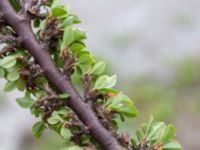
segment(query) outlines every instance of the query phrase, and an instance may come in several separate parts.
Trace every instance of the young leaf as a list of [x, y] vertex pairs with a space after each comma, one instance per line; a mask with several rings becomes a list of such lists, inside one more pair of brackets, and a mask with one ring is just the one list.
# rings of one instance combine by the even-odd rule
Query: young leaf
[[91, 55], [87, 54], [83, 55], [79, 58], [79, 63], [82, 64], [92, 64], [94, 61], [93, 57]]
[[17, 11], [19, 11], [21, 7], [20, 6], [19, 1], [15, 0], [9, 0], [13, 8]]
[[15, 89], [16, 87], [16, 81], [13, 82], [9, 81], [8, 81], [4, 87], [4, 91], [7, 92], [9, 92]]
[[0, 68], [0, 78], [5, 76], [5, 70], [2, 68]]
[[7, 69], [8, 68], [9, 68], [13, 67], [16, 63], [17, 62], [15, 57], [13, 56], [8, 56], [4, 57], [4, 58], [0, 60], [0, 66]]
[[103, 89], [108, 89], [113, 87], [113, 85], [114, 87], [117, 81], [117, 77], [118, 76], [114, 75], [110, 77], [106, 75], [102, 76], [100, 76], [95, 83], [95, 85], [94, 89], [100, 90]]
[[167, 142], [174, 139], [176, 131], [175, 127], [173, 125], [169, 125], [165, 128], [165, 132], [163, 137], [162, 140], [163, 141]]
[[39, 117], [40, 113], [41, 113], [39, 109], [33, 105], [30, 109], [32, 115], [33, 114], [37, 119]]
[[36, 18], [33, 23], [34, 27], [37, 28], [40, 26], [41, 20], [37, 18]]
[[98, 75], [101, 74], [105, 69], [105, 65], [106, 67], [105, 62], [101, 62], [103, 61], [96, 63], [93, 67], [93, 68], [90, 73], [93, 74]]
[[84, 55], [90, 55], [90, 53], [87, 49], [83, 49], [82, 51], [77, 52], [77, 54], [76, 54], [78, 58], [79, 58]]
[[7, 79], [10, 81], [14, 81], [18, 80], [20, 76], [17, 70], [15, 69], [11, 69], [13, 70], [10, 70], [7, 76]]
[[94, 89], [101, 89], [105, 88], [109, 79], [110, 78], [106, 75], [102, 75], [104, 76], [100, 76], [95, 83]]
[[62, 26], [65, 27], [69, 26], [73, 24], [74, 18], [73, 16], [70, 16], [68, 17], [63, 21]]
[[134, 117], [138, 115], [138, 112], [134, 105], [133, 101], [128, 98], [128, 97], [121, 93], [120, 92], [117, 96], [111, 97], [108, 99], [107, 100], [106, 104], [104, 105], [108, 108], [115, 111], [119, 112], [128, 117]]
[[117, 75], [114, 75], [112, 76], [108, 79], [107, 84], [105, 88], [111, 88], [116, 85], [117, 81]]
[[68, 47], [74, 40], [74, 32], [72, 28], [70, 27], [66, 27], [64, 30], [63, 40], [61, 46], [61, 48], [62, 50]]
[[180, 144], [176, 141], [172, 141], [168, 143], [163, 146], [162, 150], [182, 150], [182, 148]]
[[165, 128], [166, 128], [166, 125], [162, 122], [157, 122], [159, 123], [155, 123], [150, 130], [149, 135], [148, 133], [147, 138], [150, 142], [151, 141], [157, 140], [158, 141], [163, 137]]
[[57, 111], [56, 112], [55, 110], [56, 114], [61, 115], [65, 115], [70, 111], [68, 109], [64, 108], [62, 109], [61, 109]]
[[117, 93], [119, 93], [116, 89], [110, 88], [103, 88], [99, 90], [101, 93], [106, 93], [104, 94], [113, 93], [116, 97]]
[[132, 138], [130, 141], [132, 146], [136, 147], [137, 146], [139, 142], [136, 138]]
[[[127, 117], [134, 117], [138, 115], [138, 112], [134, 105], [129, 105], [123, 106], [125, 105], [120, 105], [116, 107], [116, 111], [120, 111], [122, 113]], [[114, 107], [113, 110], [115, 110]]]
[[55, 17], [59, 17], [63, 16], [67, 14], [67, 12], [66, 8], [62, 6], [57, 6], [59, 7], [52, 8], [51, 13], [52, 16]]
[[76, 24], [81, 23], [81, 21], [79, 17], [73, 14], [70, 15], [74, 17], [74, 19], [73, 23]]
[[70, 146], [72, 147], [68, 147], [60, 149], [61, 150], [83, 150], [83, 149], [77, 146]]
[[149, 133], [151, 128], [152, 128], [153, 122], [154, 119], [152, 115], [151, 114], [149, 122], [147, 126], [147, 129], [145, 133], [146, 137]]
[[53, 125], [59, 123], [62, 119], [60, 116], [55, 114], [56, 115], [53, 115], [47, 120], [49, 124]]
[[59, 94], [59, 98], [61, 99], [65, 99], [69, 98], [69, 94], [65, 93], [63, 94]]
[[64, 127], [62, 127], [60, 131], [60, 135], [66, 140], [69, 140], [71, 137], [72, 136], [70, 130]]
[[35, 123], [32, 128], [32, 132], [34, 137], [37, 139], [39, 139], [43, 133], [46, 127], [44, 123], [41, 121], [36, 123]]
[[74, 38], [76, 41], [80, 41], [81, 40], [86, 39], [86, 32], [80, 29], [76, 29], [74, 32]]
[[140, 141], [141, 142], [144, 138], [144, 134], [141, 129], [140, 129], [136, 131], [136, 133], [138, 141]]
[[19, 91], [24, 91], [26, 87], [26, 81], [21, 79], [20, 79], [16, 81], [17, 83], [16, 82], [17, 88]]
[[21, 98], [17, 98], [16, 101], [20, 106], [20, 107], [25, 108], [30, 108], [34, 103], [33, 99], [29, 97], [25, 97]]
[[70, 47], [73, 52], [76, 53], [84, 49], [85, 47], [83, 44], [79, 43], [75, 43], [70, 46]]

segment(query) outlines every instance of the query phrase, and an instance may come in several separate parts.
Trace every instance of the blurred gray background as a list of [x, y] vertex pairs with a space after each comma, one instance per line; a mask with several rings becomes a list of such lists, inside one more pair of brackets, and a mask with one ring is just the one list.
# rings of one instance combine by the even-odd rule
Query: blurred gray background
[[[200, 48], [200, 1], [196, 0], [114, 0], [65, 0], [64, 2], [72, 7], [72, 11], [81, 18], [82, 24], [78, 26], [86, 30], [88, 35], [87, 44], [92, 53], [100, 59], [107, 62], [111, 73], [117, 73], [119, 82], [118, 88], [122, 89], [132, 97], [137, 105], [141, 115], [135, 121], [127, 121], [124, 130], [133, 131], [142, 122], [148, 120], [148, 115], [153, 113], [158, 121], [172, 122], [176, 126], [178, 137], [184, 149], [191, 150], [200, 150], [200, 140], [199, 136], [200, 130], [200, 84], [199, 64]], [[54, 142], [57, 138], [52, 132], [43, 137], [41, 141], [35, 141], [31, 135], [31, 127], [35, 120], [28, 110], [21, 109], [15, 102], [15, 98], [20, 97], [22, 94], [16, 91], [11, 93], [5, 93], [1, 90], [0, 113], [0, 150], [56, 150], [58, 146]], [[1, 89], [3, 88], [4, 82], [1, 78], [0, 83]], [[152, 108], [147, 108], [152, 105]]]

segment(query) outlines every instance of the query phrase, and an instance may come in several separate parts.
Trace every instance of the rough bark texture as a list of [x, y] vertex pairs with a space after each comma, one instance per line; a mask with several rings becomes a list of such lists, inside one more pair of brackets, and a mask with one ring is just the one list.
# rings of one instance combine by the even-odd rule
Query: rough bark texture
[[69, 93], [70, 97], [70, 99], [68, 103], [68, 105], [78, 116], [89, 129], [91, 134], [99, 143], [106, 150], [120, 150], [120, 147], [116, 139], [112, 136], [110, 132], [105, 129], [101, 124], [97, 118], [95, 114], [88, 104], [85, 103], [80, 95], [76, 90], [70, 81], [66, 79], [66, 78], [56, 67], [47, 50], [43, 48], [37, 39], [36, 39], [31, 27], [30, 20], [27, 16], [19, 15], [14, 11], [10, 4], [8, 0], [0, 0], [0, 11], [2, 15], [2, 19], [12, 28], [21, 39], [21, 46], [27, 50], [34, 58], [36, 62], [40, 65], [49, 81], [53, 83], [60, 91], [62, 93]]

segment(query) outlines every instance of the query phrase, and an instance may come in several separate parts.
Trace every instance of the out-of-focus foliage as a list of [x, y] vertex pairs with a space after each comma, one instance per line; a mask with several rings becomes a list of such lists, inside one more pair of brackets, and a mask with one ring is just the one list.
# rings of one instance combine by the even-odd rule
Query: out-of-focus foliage
[[[134, 121], [128, 120], [122, 130], [123, 131], [128, 129], [132, 133], [136, 130], [132, 128], [148, 119], [149, 114], [153, 115], [156, 121], [175, 122], [179, 131], [179, 135], [182, 131], [186, 133], [182, 135], [188, 135], [192, 136], [192, 129], [186, 128], [187, 127], [193, 126], [192, 124], [198, 125], [198, 122], [194, 121], [199, 115], [200, 111], [200, 96], [199, 92], [200, 86], [200, 71], [199, 73], [200, 64], [199, 60], [194, 57], [194, 58], [187, 59], [180, 62], [173, 66], [174, 68], [174, 76], [167, 80], [169, 82], [157, 80], [154, 78], [147, 77], [147, 76], [134, 79], [132, 83], [130, 83], [130, 79], [128, 82], [130, 87], [123, 90], [130, 95], [133, 95], [135, 103], [137, 107], [141, 113], [139, 119]], [[179, 137], [182, 141], [186, 142], [187, 138]], [[194, 122], [187, 122], [187, 120], [193, 121]], [[184, 145], [188, 145], [185, 142]], [[183, 123], [185, 124], [183, 128]]]
[[176, 132], [174, 127], [172, 126], [174, 125], [165, 125], [165, 123], [161, 122], [153, 123], [153, 118], [152, 115], [148, 124], [143, 124], [141, 128], [136, 131], [136, 135], [131, 141], [134, 146], [135, 146], [136, 150], [138, 147], [142, 149], [143, 148], [150, 147], [150, 149], [156, 149], [171, 150], [169, 149], [176, 150], [181, 150], [182, 148], [180, 144], [176, 141], [174, 139], [176, 135]]

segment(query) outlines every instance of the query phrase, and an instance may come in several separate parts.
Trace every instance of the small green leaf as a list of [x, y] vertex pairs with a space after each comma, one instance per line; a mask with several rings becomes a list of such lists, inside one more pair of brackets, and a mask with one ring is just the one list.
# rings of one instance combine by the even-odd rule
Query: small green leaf
[[182, 146], [176, 141], [172, 141], [164, 145], [162, 150], [182, 150]]
[[117, 81], [117, 75], [114, 75], [110, 77], [107, 82], [106, 88], [111, 88], [116, 85]]
[[70, 146], [72, 147], [68, 147], [60, 149], [61, 150], [83, 150], [83, 149], [77, 146]]
[[133, 104], [133, 101], [131, 100], [125, 95], [121, 92], [122, 93], [120, 93], [117, 95], [113, 97], [108, 98], [106, 104], [104, 104], [108, 107], [115, 107], [123, 103], [124, 104], [131, 104], [129, 105]]
[[[119, 104], [116, 108], [116, 111], [118, 111], [118, 110], [122, 113], [127, 117], [134, 117], [138, 115], [138, 112], [134, 105], [125, 105], [125, 107], [122, 103], [120, 106]], [[114, 111], [114, 108], [113, 109]]]
[[21, 91], [24, 91], [26, 87], [26, 81], [21, 79], [17, 80], [17, 84], [16, 82], [17, 86], [17, 89]]
[[75, 17], [74, 18], [74, 19], [73, 23], [76, 24], [81, 23], [81, 21], [78, 16], [72, 14], [71, 16]]
[[37, 139], [39, 139], [42, 135], [46, 127], [44, 123], [41, 121], [36, 123], [35, 123], [32, 128], [32, 130], [33, 136]]
[[69, 94], [65, 93], [63, 94], [59, 94], [59, 98], [61, 99], [65, 99], [69, 98]]
[[138, 142], [135, 138], [132, 138], [130, 141], [132, 146], [136, 147]]
[[93, 74], [98, 75], [101, 74], [105, 69], [105, 65], [106, 67], [105, 62], [101, 62], [103, 61], [96, 63], [93, 67], [93, 68], [90, 73]]
[[134, 117], [138, 115], [138, 112], [134, 105], [133, 101], [131, 100], [126, 96], [122, 93], [119, 93], [117, 96], [111, 97], [108, 99], [107, 100], [106, 104], [104, 105], [108, 108], [115, 111], [119, 112], [128, 117]]
[[76, 54], [78, 58], [79, 58], [84, 55], [86, 55], [84, 54], [90, 55], [90, 53], [87, 49], [83, 49], [82, 51], [77, 52], [77, 54]]
[[9, 71], [7, 77], [8, 80], [10, 81], [14, 81], [18, 80], [20, 76], [19, 72], [15, 69], [13, 69]]
[[100, 92], [105, 94], [106, 93], [117, 93], [115, 94], [119, 93], [116, 89], [110, 88], [103, 88], [99, 90]]
[[3, 77], [5, 77], [5, 70], [2, 68], [0, 68], [0, 78]]
[[101, 89], [105, 88], [107, 83], [109, 79], [110, 78], [106, 75], [102, 75], [104, 76], [100, 76], [95, 83], [94, 89]]
[[[58, 52], [56, 50], [54, 53], [54, 60], [57, 66], [63, 68], [64, 66], [64, 62], [61, 58], [60, 60], [60, 56]], [[61, 50], [63, 51], [66, 49]], [[60, 54], [62, 54], [61, 52]], [[59, 50], [60, 50], [60, 49], [59, 48]]]
[[49, 124], [53, 125], [58, 123], [63, 119], [58, 115], [54, 115], [52, 116], [47, 120]]
[[71, 137], [72, 136], [70, 130], [64, 127], [62, 127], [60, 131], [60, 135], [66, 140], [69, 140]]
[[139, 142], [140, 141], [141, 142], [144, 138], [144, 134], [141, 129], [140, 129], [136, 131], [136, 134]]
[[166, 126], [163, 122], [157, 122], [159, 123], [155, 123], [150, 130], [149, 135], [148, 133], [147, 138], [150, 142], [151, 141], [157, 140], [158, 141], [163, 137]]
[[79, 62], [81, 64], [92, 64], [94, 62], [94, 58], [90, 55], [89, 54], [85, 54], [81, 56], [80, 55]]
[[38, 28], [40, 26], [41, 20], [37, 18], [36, 18], [33, 23], [35, 28]]
[[146, 137], [148, 135], [152, 127], [154, 118], [153, 117], [151, 114], [149, 122], [147, 126], [147, 129], [145, 133]]
[[80, 72], [81, 70], [80, 74], [81, 73], [80, 75], [84, 74], [88, 74], [91, 70], [92, 69], [91, 65], [87, 64], [84, 65], [84, 64], [80, 65], [79, 64], [79, 68], [81, 69]]
[[74, 32], [74, 38], [76, 41], [80, 41], [81, 40], [86, 39], [86, 32], [80, 29], [76, 29]]
[[20, 107], [25, 108], [29, 108], [34, 104], [34, 100], [32, 98], [28, 97], [24, 97], [22, 98], [17, 98], [16, 101], [20, 106]]
[[73, 52], [76, 53], [84, 49], [85, 47], [83, 44], [79, 43], [75, 43], [70, 46], [70, 47]]
[[74, 40], [74, 32], [72, 28], [70, 27], [66, 27], [64, 30], [63, 40], [61, 46], [61, 48], [62, 50], [68, 47]]
[[13, 56], [8, 56], [4, 57], [4, 58], [0, 60], [0, 66], [7, 69], [8, 68], [9, 68], [13, 67], [16, 63], [17, 62], [15, 57]]
[[91, 137], [87, 135], [83, 135], [80, 140], [81, 140], [81, 144], [84, 145], [91, 143], [90, 138]]
[[19, 11], [21, 7], [18, 1], [16, 0], [9, 0], [13, 8], [17, 11]]
[[123, 122], [124, 122], [126, 118], [125, 117], [122, 113], [119, 113], [120, 120]]
[[62, 26], [65, 27], [69, 26], [73, 24], [74, 18], [73, 16], [70, 16], [68, 17], [63, 21]]
[[39, 117], [41, 112], [40, 112], [39, 108], [38, 108], [33, 105], [30, 109], [31, 113], [37, 118]]
[[163, 141], [167, 142], [174, 139], [176, 132], [176, 130], [174, 126], [173, 125], [169, 125], [165, 128], [165, 132], [163, 137], [162, 140]]
[[35, 97], [39, 97], [48, 96], [47, 92], [43, 90], [38, 90], [40, 91], [35, 91], [34, 94]]
[[51, 15], [54, 17], [59, 17], [63, 16], [67, 14], [67, 9], [66, 11], [65, 7], [61, 6], [60, 6], [53, 8], [51, 11]]
[[56, 112], [55, 110], [56, 114], [61, 115], [65, 115], [70, 111], [68, 109], [64, 108], [62, 109], [61, 109], [57, 111]]
[[108, 88], [108, 89], [113, 87], [113, 85], [114, 87], [117, 81], [117, 77], [118, 76], [114, 75], [110, 77], [106, 75], [102, 75], [104, 76], [100, 76], [95, 83], [94, 89], [98, 89], [97, 90]]
[[8, 81], [4, 87], [4, 91], [7, 92], [9, 92], [15, 89], [16, 87], [16, 81], [13, 82], [9, 81]]

